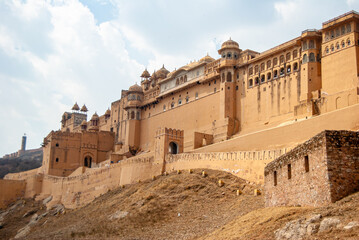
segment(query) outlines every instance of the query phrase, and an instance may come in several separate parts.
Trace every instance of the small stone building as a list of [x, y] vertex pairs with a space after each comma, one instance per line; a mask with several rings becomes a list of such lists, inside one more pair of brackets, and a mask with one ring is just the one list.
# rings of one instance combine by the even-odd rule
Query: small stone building
[[327, 203], [334, 202], [354, 192], [359, 190], [359, 132], [347, 131], [330, 131], [326, 130], [319, 134], [268, 164], [265, 168], [265, 203], [267, 207], [274, 206], [294, 205], [309, 206], [319, 206]]

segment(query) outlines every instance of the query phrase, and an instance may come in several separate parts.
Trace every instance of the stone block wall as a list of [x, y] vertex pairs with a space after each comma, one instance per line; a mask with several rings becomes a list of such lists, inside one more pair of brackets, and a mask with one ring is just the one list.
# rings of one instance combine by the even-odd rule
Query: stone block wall
[[327, 160], [328, 166], [328, 172], [329, 180], [331, 188], [331, 197], [333, 202], [341, 199], [341, 198], [359, 190], [359, 132], [343, 131], [333, 131], [331, 132], [327, 132], [326, 137]]
[[359, 185], [358, 182], [358, 166], [359, 162], [358, 153], [358, 141], [359, 137], [357, 132], [345, 131], [324, 131], [304, 143], [299, 145], [291, 151], [272, 162], [265, 167], [265, 198], [266, 206], [292, 206], [296, 205], [307, 206], [318, 206], [338, 200], [357, 190]]

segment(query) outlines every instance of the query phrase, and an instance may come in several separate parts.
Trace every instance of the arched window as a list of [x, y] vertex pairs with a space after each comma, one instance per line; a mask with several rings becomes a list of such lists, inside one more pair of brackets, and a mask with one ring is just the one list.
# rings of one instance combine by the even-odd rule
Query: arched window
[[166, 111], [166, 105], [163, 105], [163, 111]]
[[140, 120], [140, 112], [137, 112], [136, 115], [136, 119], [139, 120]]
[[252, 75], [253, 73], [253, 68], [251, 66], [248, 71], [249, 75]]
[[263, 73], [261, 76], [261, 83], [264, 83], [265, 81], [265, 75]]
[[141, 101], [141, 99], [140, 95], [137, 95], [137, 100], [140, 101]]
[[260, 66], [262, 67], [260, 67], [261, 71], [264, 71], [265, 69], [265, 64], [263, 63], [262, 62]]
[[135, 112], [133, 110], [131, 113], [131, 119], [135, 119]]
[[267, 73], [267, 81], [271, 80], [271, 73]]
[[186, 96], [186, 103], [190, 102], [189, 101], [189, 96]]
[[351, 43], [350, 39], [347, 39], [347, 46], [350, 46], [351, 44]]
[[288, 65], [287, 68], [287, 73], [290, 73], [291, 71], [291, 65]]
[[303, 57], [303, 63], [304, 63], [308, 62], [308, 58], [307, 54], [304, 54]]
[[349, 24], [348, 23], [346, 27], [346, 31], [347, 33], [351, 32], [351, 27], [350, 23]]
[[250, 79], [248, 85], [250, 87], [254, 86], [253, 85], [253, 79]]
[[329, 53], [329, 48], [327, 46], [325, 49], [326, 54], [327, 53]]
[[284, 63], [284, 56], [282, 54], [280, 57], [280, 64]]
[[232, 82], [232, 76], [231, 72], [228, 72], [227, 75], [227, 82]]
[[224, 52], [222, 55], [222, 58], [225, 58], [226, 56], [226, 54]]
[[336, 49], [334, 49], [334, 46], [333, 43], [330, 47], [331, 52], [332, 52]]
[[309, 56], [309, 61], [311, 62], [315, 62], [315, 57], [314, 53], [310, 53]]
[[338, 42], [336, 44], [336, 49], [339, 50], [340, 48], [340, 46]]
[[181, 105], [182, 104], [182, 100], [180, 98], [178, 101], [178, 105]]
[[273, 78], [277, 78], [278, 76], [278, 71], [276, 70], [274, 70], [273, 74]]
[[310, 40], [309, 43], [309, 48], [311, 49], [315, 48], [314, 41], [315, 40]]
[[179, 79], [177, 77], [176, 81], [176, 85], [179, 85]]
[[279, 59], [275, 58], [273, 60], [273, 66], [276, 66], [278, 62], [278, 60]]
[[285, 74], [283, 66], [280, 70], [280, 76], [283, 76]]
[[234, 58], [237, 59], [238, 59], [238, 56], [235, 52], [234, 54]]
[[297, 52], [298, 54], [297, 50], [294, 50], [293, 53], [293, 59], [297, 57]]
[[195, 99], [198, 99], [198, 92], [196, 92], [195, 95]]
[[171, 104], [171, 108], [174, 108], [174, 104], [175, 105], [173, 101]]
[[184, 81], [183, 80], [183, 76], [181, 76], [180, 79], [180, 83], [181, 85]]
[[226, 81], [225, 80], [225, 73], [222, 73], [222, 82]]
[[343, 40], [341, 43], [342, 48], [346, 47], [345, 46], [345, 42]]
[[185, 75], [184, 78], [184, 82], [187, 82], [187, 75]]
[[255, 73], [256, 75], [259, 71], [259, 68], [257, 64], [255, 67]]
[[232, 53], [230, 52], [227, 53], [227, 58], [230, 59], [232, 58]]
[[288, 53], [286, 55], [286, 61], [289, 61], [291, 57], [291, 55], [292, 54]]
[[258, 85], [259, 83], [259, 78], [257, 76], [255, 79], [255, 85]]
[[294, 63], [293, 68], [294, 71], [297, 71], [298, 69], [298, 63]]
[[267, 63], [267, 68], [268, 70], [271, 66], [271, 60], [268, 60]]
[[335, 37], [334, 32], [334, 31], [333, 29], [330, 33], [330, 37], [333, 38]]

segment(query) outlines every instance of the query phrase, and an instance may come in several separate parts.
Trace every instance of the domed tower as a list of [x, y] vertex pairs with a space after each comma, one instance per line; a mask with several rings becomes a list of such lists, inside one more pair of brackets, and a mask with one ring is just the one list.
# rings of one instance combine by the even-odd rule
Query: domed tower
[[215, 59], [209, 56], [207, 52], [207, 55], [199, 60], [199, 62], [204, 62], [209, 63], [215, 61]]
[[99, 129], [99, 117], [96, 112], [95, 112], [90, 120], [90, 125], [88, 129], [90, 131], [98, 131]]
[[220, 134], [222, 139], [227, 139], [238, 131], [239, 127], [239, 122], [236, 118], [236, 83], [235, 78], [237, 71], [236, 67], [239, 57], [241, 50], [238, 43], [230, 39], [222, 43], [221, 49], [218, 50], [218, 52], [221, 56], [220, 67], [219, 65], [220, 83], [220, 88], [224, 90], [220, 92], [220, 119], [222, 125], [225, 126], [222, 133]]
[[140, 77], [141, 77], [141, 87], [142, 85], [143, 89], [148, 90], [149, 88], [149, 83], [150, 83], [149, 79], [151, 76], [147, 70], [146, 68], [143, 73], [142, 73]]
[[241, 50], [238, 43], [230, 39], [229, 39], [222, 44], [221, 49], [218, 50], [218, 52], [221, 56], [221, 63], [219, 69], [220, 69], [221, 77], [221, 82], [230, 82], [234, 81], [234, 71], [233, 69], [235, 66], [239, 57]]
[[161, 69], [159, 69], [156, 73], [157, 78], [160, 79], [165, 79], [170, 72], [164, 67], [164, 64]]
[[126, 144], [131, 148], [138, 148], [140, 143], [140, 130], [141, 110], [140, 106], [141, 107], [143, 99], [143, 91], [142, 87], [136, 84], [132, 86], [128, 89], [127, 96], [127, 101], [124, 108], [127, 112], [127, 123], [126, 140]]

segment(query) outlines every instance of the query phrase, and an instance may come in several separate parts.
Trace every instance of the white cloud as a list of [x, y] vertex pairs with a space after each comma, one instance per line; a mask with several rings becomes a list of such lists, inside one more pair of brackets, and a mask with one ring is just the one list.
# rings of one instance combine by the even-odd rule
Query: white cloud
[[[76, 0], [50, 2], [46, 1], [12, 1], [8, 0], [0, 4], [0, 29], [0, 61], [6, 62], [10, 67], [0, 67], [0, 82], [6, 90], [0, 97], [1, 101], [7, 103], [0, 106], [0, 126], [9, 126], [2, 129], [0, 140], [3, 144], [0, 148], [0, 155], [15, 151], [19, 148], [20, 137], [24, 132], [28, 132], [28, 143], [30, 148], [38, 147], [42, 139], [49, 131], [60, 128], [59, 122], [62, 112], [70, 109], [76, 100], [80, 105], [86, 103], [92, 114], [95, 110], [100, 114], [105, 111], [111, 102], [120, 98], [120, 90], [133, 84], [135, 80], [144, 67], [129, 57], [121, 31], [115, 23], [104, 22], [97, 26], [93, 15], [87, 8]], [[20, 66], [29, 73], [21, 73]], [[35, 29], [36, 34], [31, 34], [30, 29]], [[29, 30], [19, 27], [25, 25]]]

